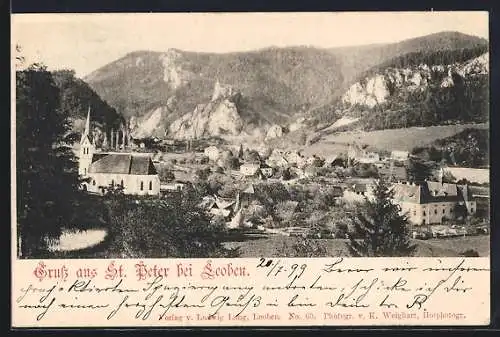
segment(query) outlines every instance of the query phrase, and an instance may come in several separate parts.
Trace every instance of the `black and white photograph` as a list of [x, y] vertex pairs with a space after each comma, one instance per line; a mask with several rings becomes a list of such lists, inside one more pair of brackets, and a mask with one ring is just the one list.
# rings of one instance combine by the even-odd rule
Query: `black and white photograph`
[[18, 259], [216, 258], [333, 257], [490, 257], [489, 45], [488, 12], [425, 12], [236, 13], [12, 14], [13, 125], [12, 161], [15, 165], [15, 228]]

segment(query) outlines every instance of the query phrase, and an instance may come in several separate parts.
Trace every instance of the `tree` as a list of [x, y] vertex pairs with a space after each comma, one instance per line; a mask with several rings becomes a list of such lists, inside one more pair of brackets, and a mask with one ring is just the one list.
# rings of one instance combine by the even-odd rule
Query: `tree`
[[107, 257], [130, 258], [157, 257], [186, 258], [208, 258], [237, 257], [238, 253], [237, 249], [226, 249], [223, 244], [226, 232], [223, 222], [211, 221], [210, 217], [198, 205], [200, 195], [193, 189], [186, 189], [180, 194], [169, 194], [163, 199], [140, 199], [139, 201], [126, 198], [109, 200], [109, 209], [110, 235], [112, 239]]
[[450, 171], [445, 171], [442, 176], [442, 182], [445, 183], [456, 183], [456, 179]]
[[392, 202], [393, 193], [387, 183], [379, 179], [375, 186], [373, 199], [368, 199], [355, 210], [351, 220], [355, 231], [349, 235], [350, 239], [348, 246], [350, 252], [353, 256], [378, 257], [412, 256], [411, 255], [417, 246], [410, 244], [409, 226], [408, 217], [399, 213], [399, 206]]
[[416, 183], [421, 183], [433, 176], [432, 169], [430, 165], [426, 163], [421, 160], [410, 158], [406, 167], [407, 173], [407, 177], [408, 181]]
[[460, 220], [464, 220], [467, 216], [467, 209], [465, 205], [455, 204], [454, 208], [453, 209], [453, 214], [456, 219]]
[[172, 171], [172, 170], [166, 167], [162, 166], [159, 170], [159, 175], [160, 181], [170, 182], [175, 180], [175, 175]]
[[53, 80], [52, 74], [42, 65], [32, 65], [28, 69], [16, 72], [16, 137], [17, 208], [18, 234], [21, 239], [21, 255], [26, 257], [37, 255], [45, 250], [49, 240], [58, 239], [64, 226], [71, 222], [73, 203], [77, 198], [81, 180], [79, 179], [76, 159], [72, 151], [71, 146], [76, 139], [76, 135], [72, 133], [68, 110], [61, 109], [60, 92]]

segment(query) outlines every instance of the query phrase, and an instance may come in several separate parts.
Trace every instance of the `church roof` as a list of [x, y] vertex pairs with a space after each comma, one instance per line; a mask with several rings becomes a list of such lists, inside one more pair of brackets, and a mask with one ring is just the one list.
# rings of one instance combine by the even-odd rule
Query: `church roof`
[[86, 139], [88, 139], [89, 143], [92, 144], [93, 144], [93, 140], [94, 140], [92, 135], [88, 134], [84, 134], [81, 139], [80, 144], [83, 144]]
[[126, 153], [110, 153], [106, 154], [97, 154], [93, 155], [92, 163], [89, 169], [89, 173], [98, 173], [142, 175], [156, 175], [157, 172], [151, 159], [149, 156], [137, 155]]

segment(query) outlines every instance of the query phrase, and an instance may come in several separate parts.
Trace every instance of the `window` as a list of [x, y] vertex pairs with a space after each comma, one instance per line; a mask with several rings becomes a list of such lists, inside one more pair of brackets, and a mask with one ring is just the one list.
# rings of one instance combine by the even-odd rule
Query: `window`
[[444, 210], [443, 208], [442, 213], [445, 214], [445, 209]]
[[122, 178], [120, 185], [121, 184], [122, 187], [124, 187], [124, 182]]
[[435, 208], [434, 213], [437, 214], [437, 209], [436, 210]]
[[84, 175], [88, 174], [87, 173], [87, 169], [85, 167], [84, 169]]
[[472, 207], [470, 211], [472, 214], [474, 211], [474, 209]]
[[149, 184], [149, 189], [151, 192], [152, 188], [152, 181], [150, 181]]
[[111, 182], [111, 186], [114, 187], [114, 183], [115, 184], [113, 179]]
[[414, 216], [416, 216], [416, 210], [414, 210], [413, 213]]
[[423, 214], [423, 216], [426, 216], [426, 211], [424, 209]]
[[143, 181], [141, 181], [140, 188], [141, 192], [143, 190], [144, 186]]

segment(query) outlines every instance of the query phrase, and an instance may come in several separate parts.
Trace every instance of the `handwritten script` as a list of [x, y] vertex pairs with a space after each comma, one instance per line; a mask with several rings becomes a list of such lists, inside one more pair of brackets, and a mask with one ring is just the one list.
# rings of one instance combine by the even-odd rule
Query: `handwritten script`
[[274, 259], [262, 258], [227, 260], [220, 259], [174, 260], [73, 260], [18, 261], [13, 284], [13, 318], [22, 326], [135, 326], [143, 325], [176, 326], [242, 325], [255, 326], [284, 325], [389, 325], [398, 324], [425, 325], [455, 324], [460, 325], [489, 323], [489, 260], [481, 258], [405, 259], [394, 258], [358, 259], [333, 258], [317, 259]]

